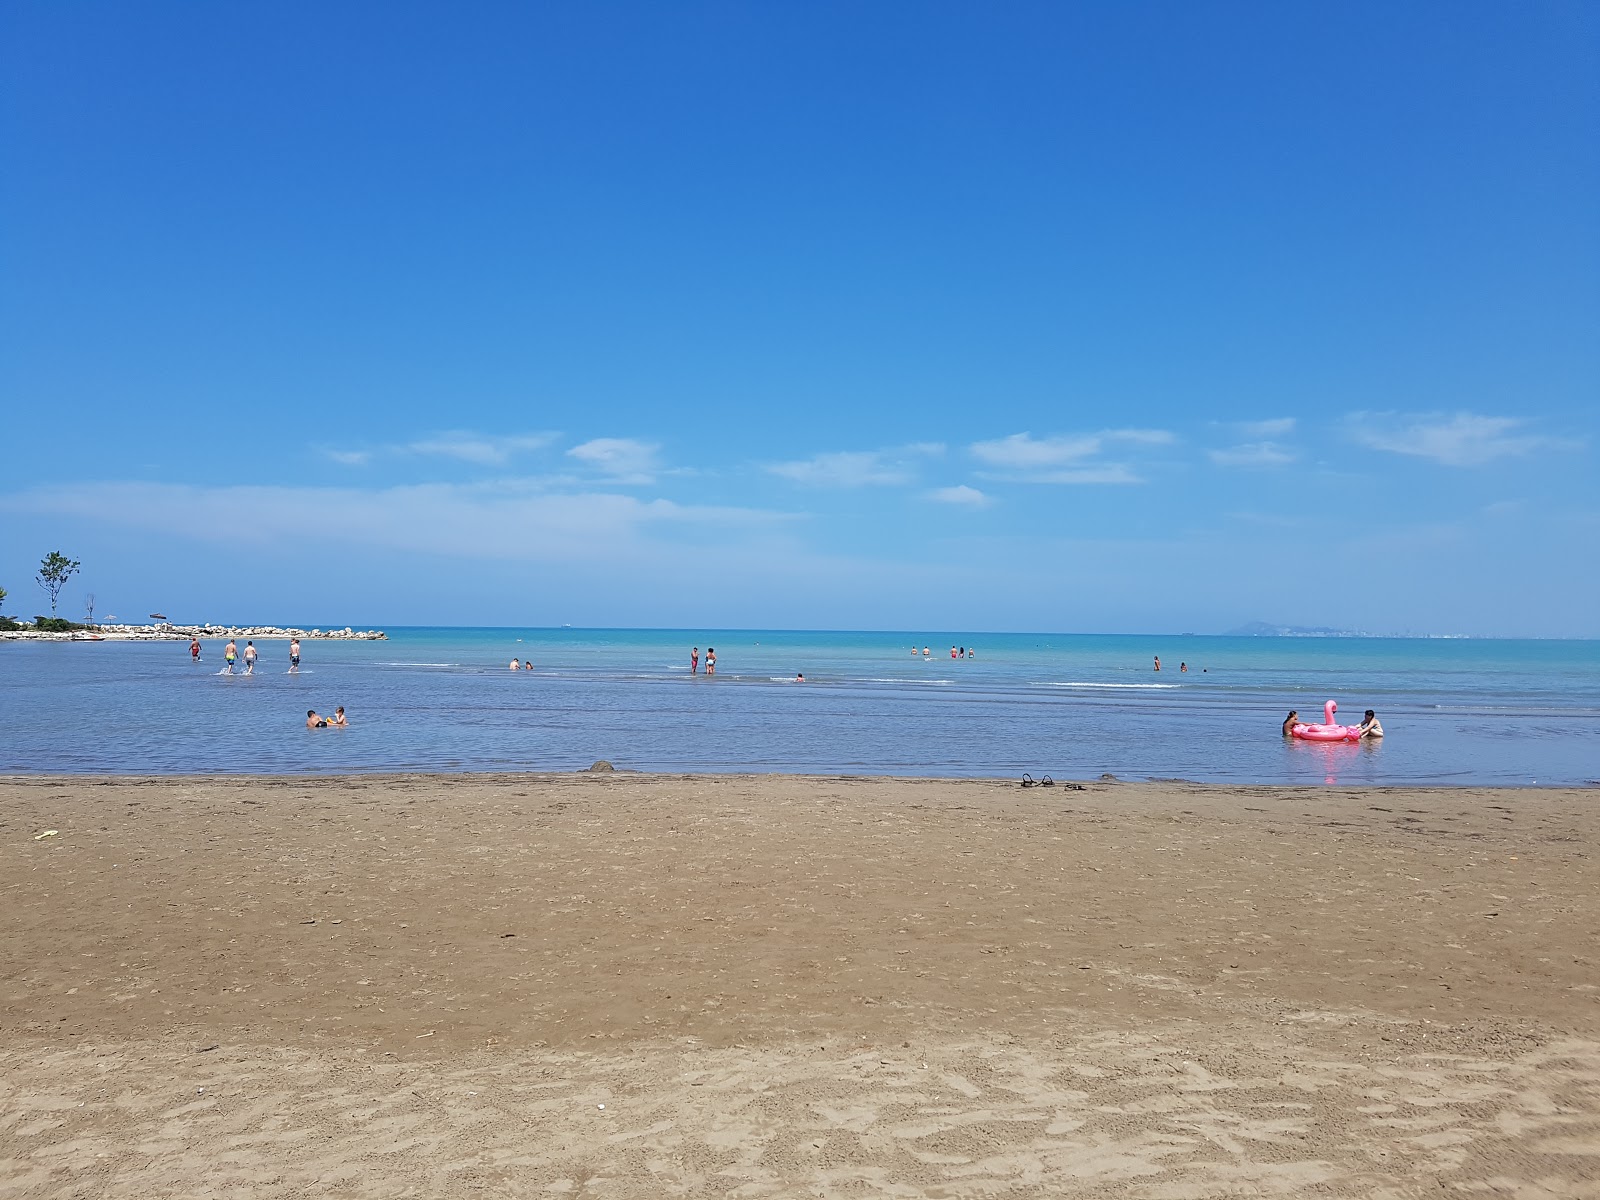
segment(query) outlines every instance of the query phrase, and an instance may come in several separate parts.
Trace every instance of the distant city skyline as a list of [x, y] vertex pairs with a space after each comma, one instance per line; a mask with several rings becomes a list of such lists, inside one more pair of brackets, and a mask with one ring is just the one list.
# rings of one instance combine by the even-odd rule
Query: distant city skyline
[[1, 19], [0, 153], [11, 168], [1, 196], [0, 579], [10, 617], [50, 611], [32, 577], [50, 550], [81, 561], [59, 615], [166, 613], [176, 622], [671, 628], [1220, 633], [1249, 623], [1476, 636], [1600, 637], [1600, 337], [1600, 8], [1473, 4], [1439, 7], [925, 6], [445, 8], [359, 4], [258, 13], [96, 5], [11, 7]]

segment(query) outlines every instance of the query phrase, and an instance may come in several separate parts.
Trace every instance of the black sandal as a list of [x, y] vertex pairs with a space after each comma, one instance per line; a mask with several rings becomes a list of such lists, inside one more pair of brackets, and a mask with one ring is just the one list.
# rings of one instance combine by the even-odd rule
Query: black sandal
[[1039, 786], [1046, 787], [1051, 787], [1055, 786], [1052, 778], [1048, 774], [1043, 776], [1039, 782]]
[[1025, 788], [1036, 786], [1035, 782], [1029, 773], [1024, 773], [1021, 780], [1021, 786]]

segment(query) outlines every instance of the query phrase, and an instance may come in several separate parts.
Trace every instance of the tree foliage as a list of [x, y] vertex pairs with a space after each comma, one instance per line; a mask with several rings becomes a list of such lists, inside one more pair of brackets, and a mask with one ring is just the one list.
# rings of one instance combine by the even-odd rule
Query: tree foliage
[[53, 551], [42, 560], [37, 581], [50, 597], [52, 618], [55, 615], [60, 592], [72, 576], [77, 573], [81, 564], [68, 558], [58, 551]]

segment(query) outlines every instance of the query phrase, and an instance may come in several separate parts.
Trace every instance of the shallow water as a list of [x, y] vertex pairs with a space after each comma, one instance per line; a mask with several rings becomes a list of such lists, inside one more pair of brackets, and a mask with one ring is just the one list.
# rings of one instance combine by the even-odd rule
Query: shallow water
[[[287, 642], [262, 642], [262, 665], [254, 677], [220, 675], [221, 642], [207, 642], [201, 664], [190, 664], [187, 642], [0, 643], [0, 771], [8, 773], [246, 773], [574, 770], [603, 757], [621, 768], [657, 771], [845, 773], [924, 776], [1181, 778], [1224, 782], [1378, 784], [1571, 784], [1600, 780], [1600, 642], [1086, 636], [748, 631], [392, 629], [386, 642], [306, 641], [302, 673], [287, 675]], [[1368, 706], [1377, 710], [1389, 735], [1380, 743], [1317, 745], [1284, 741], [1278, 730], [1289, 707], [1316, 721], [1329, 697], [1352, 724]], [[344, 704], [352, 715], [349, 729], [307, 731], [303, 714]], [[717, 648], [716, 678], [689, 674], [688, 650]], [[950, 659], [950, 642], [975, 648], [976, 658]], [[510, 673], [510, 658], [533, 658], [535, 671]]]

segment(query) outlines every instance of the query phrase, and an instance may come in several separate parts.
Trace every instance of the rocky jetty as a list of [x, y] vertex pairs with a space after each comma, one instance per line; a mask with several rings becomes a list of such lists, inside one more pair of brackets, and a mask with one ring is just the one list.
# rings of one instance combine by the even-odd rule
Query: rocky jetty
[[303, 640], [386, 640], [387, 634], [378, 630], [357, 630], [350, 627], [326, 630], [268, 626], [194, 625], [145, 625], [105, 624], [68, 632], [45, 632], [26, 628], [14, 631], [0, 631], [0, 640], [55, 640], [59, 641], [108, 640], [187, 640], [197, 637], [202, 639], [285, 640], [296, 638]]

